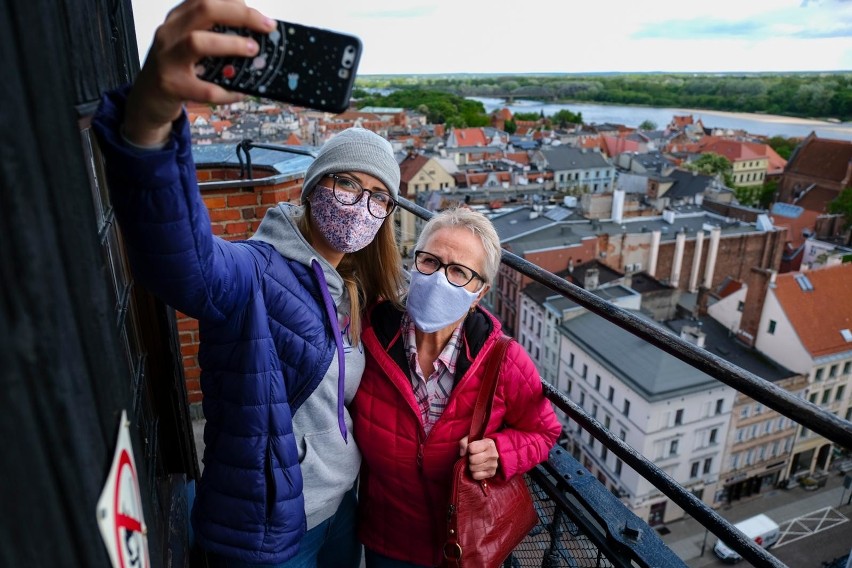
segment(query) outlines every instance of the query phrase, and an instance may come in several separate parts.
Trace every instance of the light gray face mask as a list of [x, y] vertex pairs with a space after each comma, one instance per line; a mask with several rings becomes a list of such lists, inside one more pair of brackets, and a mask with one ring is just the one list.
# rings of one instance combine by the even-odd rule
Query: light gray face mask
[[478, 296], [478, 292], [471, 292], [464, 288], [451, 285], [443, 272], [439, 270], [430, 275], [424, 275], [415, 269], [411, 273], [410, 285], [406, 305], [406, 310], [417, 328], [426, 333], [431, 333], [445, 328], [461, 319], [469, 309]]

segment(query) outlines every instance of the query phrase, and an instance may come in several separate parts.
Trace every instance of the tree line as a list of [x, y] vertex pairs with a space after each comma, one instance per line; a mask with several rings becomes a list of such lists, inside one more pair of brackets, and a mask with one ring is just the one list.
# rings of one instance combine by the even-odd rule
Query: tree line
[[590, 102], [631, 105], [666, 106], [737, 112], [763, 113], [847, 121], [852, 120], [852, 73], [792, 73], [788, 74], [656, 74], [574, 75], [516, 75], [500, 76], [494, 75], [363, 76], [358, 79], [358, 87], [377, 89], [436, 91], [461, 97], [510, 97], [561, 102]]

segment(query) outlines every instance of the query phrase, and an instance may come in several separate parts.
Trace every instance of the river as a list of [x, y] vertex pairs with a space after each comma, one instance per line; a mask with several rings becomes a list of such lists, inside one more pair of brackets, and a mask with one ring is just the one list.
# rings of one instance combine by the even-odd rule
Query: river
[[836, 123], [820, 120], [795, 118], [775, 115], [687, 109], [577, 103], [559, 104], [528, 100], [517, 100], [510, 105], [500, 98], [470, 97], [468, 98], [482, 102], [487, 112], [506, 107], [514, 113], [521, 112], [543, 112], [547, 117], [563, 109], [581, 113], [584, 123], [591, 124], [612, 123], [635, 127], [647, 119], [653, 122], [661, 129], [670, 123], [674, 115], [692, 115], [696, 119], [700, 118], [705, 126], [709, 128], [741, 129], [753, 134], [768, 136], [805, 137], [813, 131], [820, 137], [852, 141], [852, 122]]

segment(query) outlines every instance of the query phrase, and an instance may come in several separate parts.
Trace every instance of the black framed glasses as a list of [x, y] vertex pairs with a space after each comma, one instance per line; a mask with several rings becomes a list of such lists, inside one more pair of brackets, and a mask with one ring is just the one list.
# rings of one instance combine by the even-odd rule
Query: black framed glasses
[[454, 263], [444, 263], [436, 256], [426, 251], [416, 250], [414, 256], [416, 269], [421, 273], [425, 275], [430, 275], [443, 268], [448, 282], [454, 286], [459, 287], [463, 287], [468, 284], [475, 278], [485, 284], [485, 279], [472, 269], [463, 265]]
[[352, 178], [330, 173], [329, 176], [333, 181], [332, 189], [335, 199], [340, 203], [346, 205], [353, 205], [359, 201], [366, 192], [368, 195], [368, 210], [374, 217], [382, 219], [390, 215], [394, 210], [396, 206], [396, 202], [388, 192], [375, 190], [365, 189], [359, 182]]

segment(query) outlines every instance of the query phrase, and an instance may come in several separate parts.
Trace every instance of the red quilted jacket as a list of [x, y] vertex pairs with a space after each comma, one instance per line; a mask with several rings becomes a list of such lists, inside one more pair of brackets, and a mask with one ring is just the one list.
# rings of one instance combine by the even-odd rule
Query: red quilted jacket
[[[499, 322], [490, 314], [479, 308], [465, 320], [464, 343], [458, 360], [455, 385], [444, 413], [426, 438], [410, 380], [400, 328], [401, 313], [386, 302], [372, 309], [362, 336], [367, 353], [366, 368], [351, 410], [354, 421], [354, 433], [363, 455], [360, 485], [358, 531], [365, 546], [388, 557], [422, 565], [438, 565], [440, 558], [453, 465], [459, 455], [459, 442], [469, 431], [475, 401], [489, 354], [501, 332]], [[543, 397], [539, 374], [529, 356], [517, 342], [511, 342], [502, 370], [486, 436], [495, 441], [499, 455], [498, 476], [508, 477], [525, 472], [545, 460], [560, 431], [560, 426], [549, 401]]]

